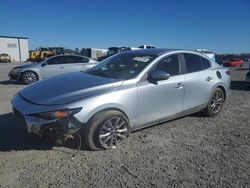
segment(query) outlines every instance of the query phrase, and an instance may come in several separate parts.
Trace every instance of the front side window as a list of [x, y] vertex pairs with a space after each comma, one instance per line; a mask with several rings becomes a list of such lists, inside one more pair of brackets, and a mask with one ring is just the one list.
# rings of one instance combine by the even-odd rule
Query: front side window
[[91, 74], [104, 77], [116, 79], [121, 79], [125, 80], [134, 78], [150, 63], [158, 56], [154, 55], [144, 54], [138, 53], [123, 53], [116, 55], [104, 60], [99, 64], [93, 68], [86, 72], [89, 74]]
[[211, 67], [211, 65], [209, 61], [210, 60], [208, 60], [201, 56], [193, 54], [189, 54], [187, 53], [185, 54], [184, 55], [184, 56], [186, 64], [187, 73], [190, 73], [199, 71], [204, 70], [210, 67]]
[[157, 64], [153, 70], [162, 71], [170, 74], [170, 76], [174, 76], [179, 74], [179, 61], [177, 53], [176, 55], [171, 55], [161, 60]]

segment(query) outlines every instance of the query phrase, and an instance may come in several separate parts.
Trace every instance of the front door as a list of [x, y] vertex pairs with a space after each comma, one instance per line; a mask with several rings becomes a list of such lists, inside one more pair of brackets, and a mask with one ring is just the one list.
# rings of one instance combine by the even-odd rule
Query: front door
[[170, 74], [170, 78], [166, 80], [159, 81], [156, 83], [151, 83], [146, 79], [138, 83], [138, 95], [140, 115], [138, 126], [137, 129], [141, 126], [145, 126], [148, 124], [153, 123], [159, 120], [162, 120], [166, 118], [182, 111], [183, 107], [184, 94], [185, 84], [184, 75], [180, 75], [180, 65], [179, 61], [178, 54], [174, 54], [166, 57], [159, 61], [156, 65], [151, 71], [158, 70], [166, 72]]
[[65, 62], [65, 57], [63, 56], [55, 56], [57, 57], [53, 57], [49, 59], [48, 59], [46, 63], [41, 64], [40, 73], [41, 76], [43, 80], [44, 79], [60, 74], [62, 74], [66, 72], [65, 65], [64, 60]]

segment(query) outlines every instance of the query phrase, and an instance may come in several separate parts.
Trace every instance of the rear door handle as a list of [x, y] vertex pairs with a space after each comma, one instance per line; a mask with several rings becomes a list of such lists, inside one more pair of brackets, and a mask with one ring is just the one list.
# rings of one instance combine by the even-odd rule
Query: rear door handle
[[179, 89], [183, 88], [184, 84], [185, 83], [181, 82], [179, 83], [174, 87], [178, 89]]
[[65, 67], [63, 66], [59, 67], [62, 69]]
[[206, 81], [212, 81], [213, 79], [213, 77], [208, 76], [206, 79]]

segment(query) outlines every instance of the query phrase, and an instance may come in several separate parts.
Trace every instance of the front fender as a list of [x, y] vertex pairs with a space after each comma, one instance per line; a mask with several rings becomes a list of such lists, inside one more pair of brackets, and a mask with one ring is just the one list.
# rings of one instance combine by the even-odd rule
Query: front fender
[[21, 76], [24, 72], [29, 71], [31, 71], [37, 74], [38, 78], [38, 80], [41, 80], [41, 76], [39, 70], [38, 69], [34, 69], [24, 68], [19, 71], [21, 74]]
[[105, 94], [106, 95], [97, 96], [90, 99], [86, 99], [82, 101], [75, 102], [75, 103], [70, 105], [72, 109], [73, 108], [78, 107], [82, 107], [82, 110], [77, 114], [75, 116], [79, 121], [83, 123], [87, 123], [91, 117], [92, 117], [97, 113], [101, 111], [110, 109], [114, 109], [118, 110], [122, 112], [128, 117], [130, 124], [132, 128], [136, 123], [138, 115], [138, 111], [136, 107], [138, 107], [137, 92], [136, 88], [134, 88], [130, 90], [125, 90], [117, 91]]
[[104, 105], [98, 106], [98, 107], [93, 109], [83, 116], [83, 118], [79, 117], [80, 115], [80, 113], [76, 115], [77, 119], [79, 119], [82, 121], [80, 122], [86, 123], [90, 120], [91, 116], [92, 118], [93, 116], [101, 111], [108, 110], [116, 110], [120, 111], [125, 114], [128, 118], [130, 120], [132, 119], [130, 114], [127, 111], [124, 106], [123, 106], [119, 104], [113, 103], [109, 103]]

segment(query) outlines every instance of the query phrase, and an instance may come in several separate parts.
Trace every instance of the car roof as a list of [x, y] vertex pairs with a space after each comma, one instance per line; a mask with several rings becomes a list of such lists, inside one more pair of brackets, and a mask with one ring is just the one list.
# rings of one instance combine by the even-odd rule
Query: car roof
[[172, 49], [157, 48], [153, 49], [143, 49], [139, 50], [141, 49], [129, 51], [122, 52], [125, 53], [138, 54], [142, 54], [146, 55], [144, 54], [159, 56], [165, 53], [177, 51], [194, 52], [194, 51], [189, 50], [173, 49]]

